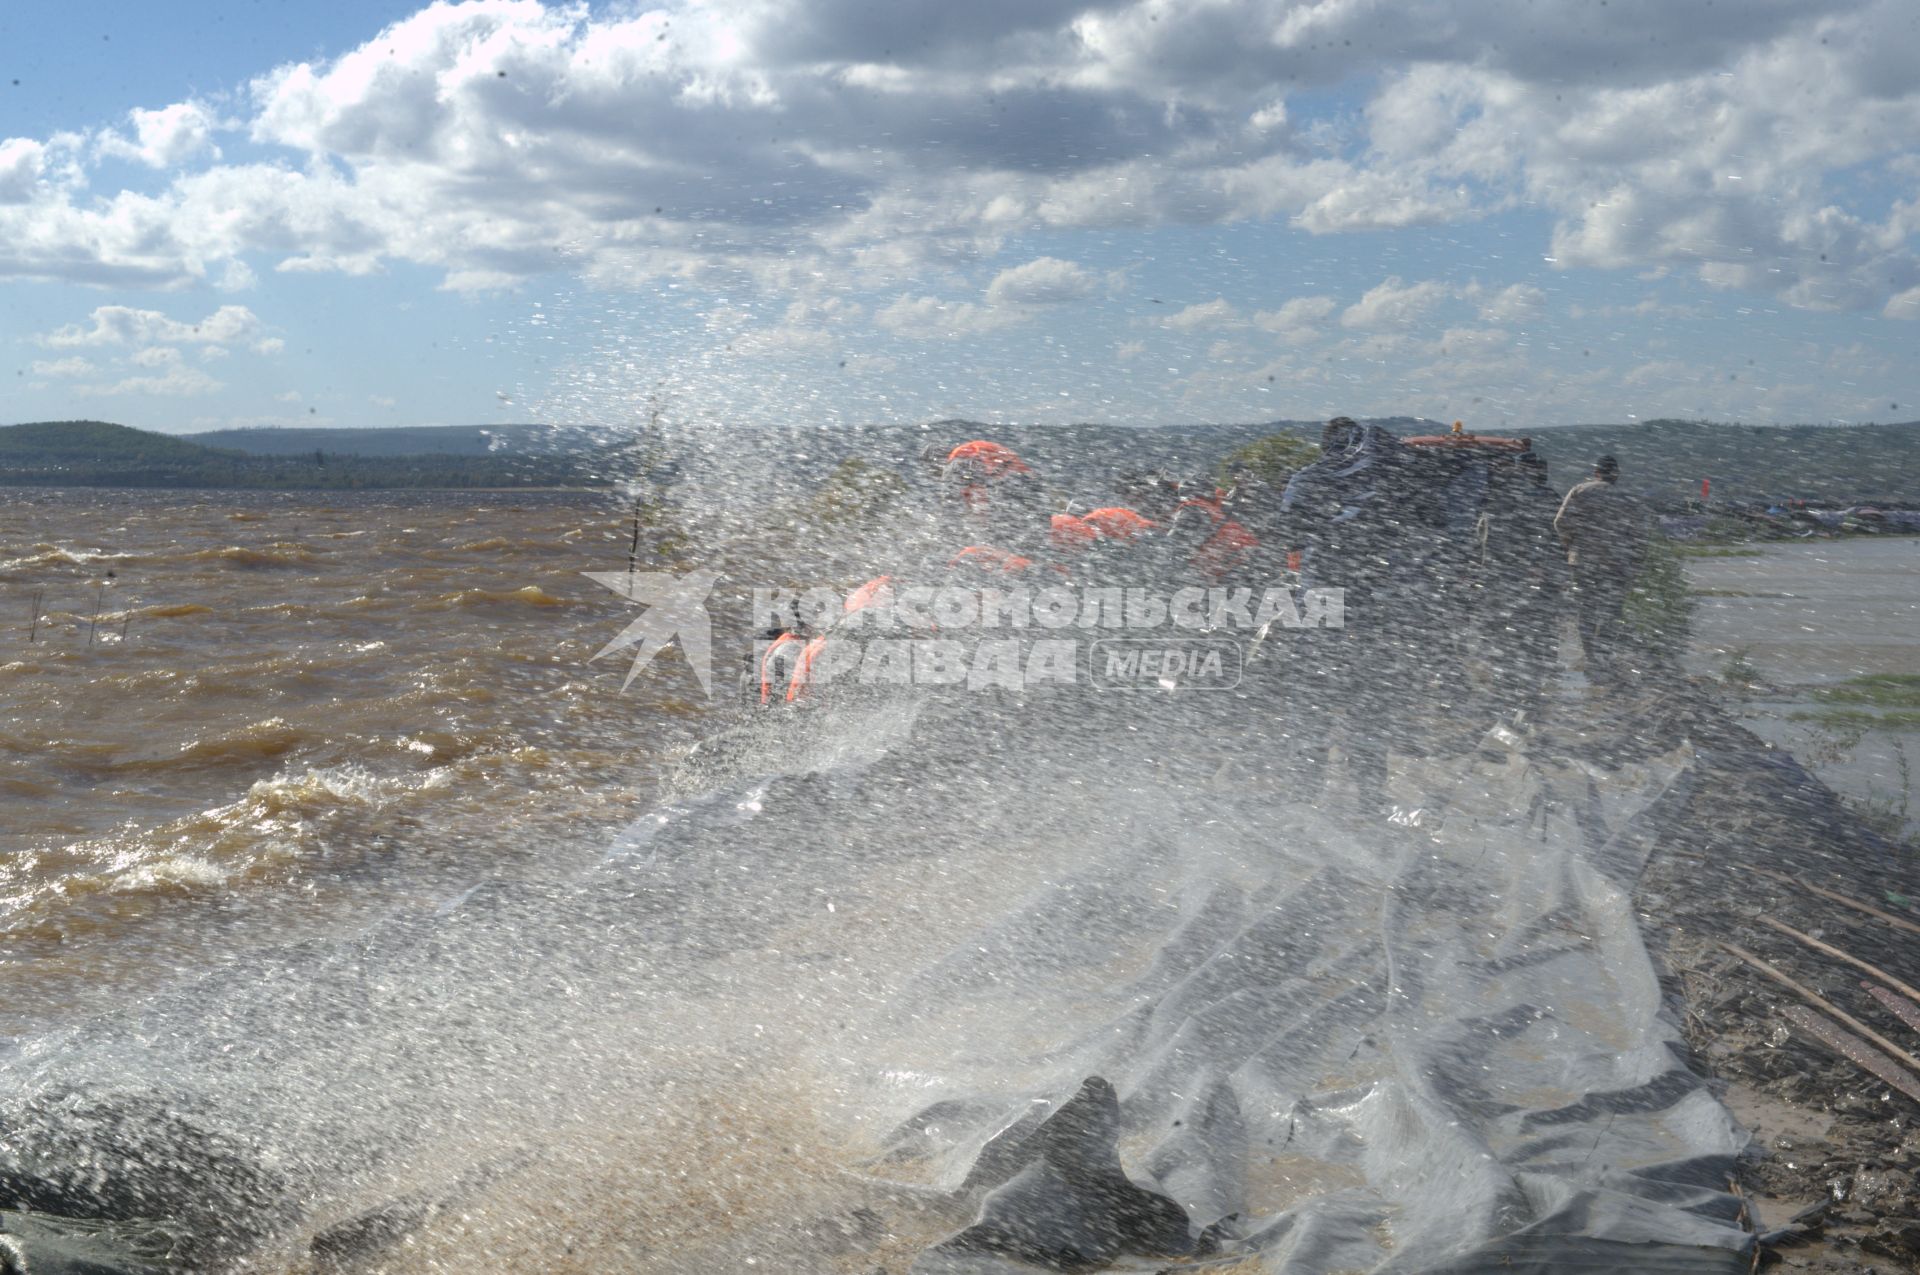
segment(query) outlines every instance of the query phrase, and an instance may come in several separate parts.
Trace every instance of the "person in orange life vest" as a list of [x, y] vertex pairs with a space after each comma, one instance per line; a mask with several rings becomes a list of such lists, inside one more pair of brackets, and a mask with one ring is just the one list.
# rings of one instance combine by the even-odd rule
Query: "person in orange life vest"
[[1159, 529], [1160, 525], [1132, 509], [1122, 506], [1110, 506], [1092, 510], [1079, 518], [1081, 522], [1093, 529], [1098, 539], [1114, 541], [1129, 542], [1142, 538]]
[[1110, 585], [1143, 585], [1158, 575], [1161, 525], [1130, 508], [1123, 506], [1105, 506], [1080, 515], [1080, 522], [1093, 532], [1093, 537], [1073, 561], [1072, 568], [1077, 581]]
[[1115, 484], [1115, 492], [1125, 507], [1135, 510], [1151, 521], [1165, 525], [1170, 521], [1181, 499], [1183, 483], [1165, 472], [1144, 473], [1137, 471], [1129, 471], [1120, 475]]
[[843, 603], [843, 614], [850, 615], [872, 606], [889, 607], [893, 606], [893, 577], [889, 575], [880, 575], [866, 582], [849, 594]]
[[797, 600], [787, 608], [784, 614], [773, 617], [773, 622], [758, 635], [757, 646], [760, 652], [757, 670], [749, 664], [749, 675], [757, 674], [760, 705], [765, 706], [771, 702], [776, 686], [786, 681], [792, 666], [805, 642], [804, 633], [805, 627]]
[[971, 545], [962, 549], [951, 558], [947, 564], [949, 569], [971, 568], [990, 573], [1020, 574], [1035, 564], [1031, 558], [986, 545]]
[[[784, 675], [787, 685], [785, 700], [790, 703], [804, 698], [817, 673], [816, 666], [825, 648], [829, 634], [820, 634], [808, 639], [797, 632], [790, 632], [775, 638], [764, 655], [761, 685], [761, 703], [769, 703], [774, 683]], [[872, 608], [890, 608], [893, 604], [893, 576], [881, 575], [864, 582], [843, 600], [841, 621]]]
[[1058, 553], [1072, 554], [1084, 550], [1098, 539], [1099, 533], [1079, 515], [1072, 512], [1053, 513], [1050, 520], [1049, 535], [1050, 544]]
[[790, 680], [793, 669], [806, 643], [806, 639], [791, 631], [782, 631], [769, 641], [762, 654], [759, 679], [759, 702], [764, 707], [770, 704], [776, 683]]
[[793, 703], [808, 697], [815, 679], [817, 666], [828, 642], [827, 635], [819, 635], [806, 642], [794, 661], [785, 696], [787, 703]]
[[985, 440], [972, 440], [951, 449], [942, 481], [949, 498], [971, 524], [989, 533], [991, 541], [1024, 550], [1037, 547], [1037, 521], [1044, 496], [1035, 472], [1018, 454], [1004, 445]]
[[1200, 574], [1214, 580], [1223, 579], [1244, 556], [1252, 538], [1238, 523], [1229, 518], [1225, 510], [1225, 489], [1203, 488], [1189, 485], [1189, 493], [1179, 503], [1170, 522], [1169, 534], [1174, 562], [1182, 571]]

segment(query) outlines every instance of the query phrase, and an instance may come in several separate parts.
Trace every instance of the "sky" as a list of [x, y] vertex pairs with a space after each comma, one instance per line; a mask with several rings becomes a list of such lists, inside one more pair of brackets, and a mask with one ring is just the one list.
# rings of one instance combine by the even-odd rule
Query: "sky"
[[0, 5], [0, 422], [89, 417], [177, 433], [249, 425], [384, 425], [523, 421], [619, 426], [661, 412], [689, 422], [1107, 421], [1138, 424], [1412, 414], [1501, 428], [1683, 417], [1755, 422], [1910, 420], [1920, 409], [1920, 5], [1907, 0], [754, 0], [587, 5], [523, 1], [160, 4]]

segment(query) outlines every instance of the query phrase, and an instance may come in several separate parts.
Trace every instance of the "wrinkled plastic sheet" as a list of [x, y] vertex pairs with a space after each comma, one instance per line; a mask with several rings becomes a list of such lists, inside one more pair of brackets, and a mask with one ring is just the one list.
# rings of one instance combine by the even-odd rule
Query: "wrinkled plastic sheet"
[[[1065, 1102], [1088, 1075], [1108, 1078], [1121, 1097], [1120, 1159], [1132, 1180], [1179, 1202], [1195, 1228], [1217, 1224], [1227, 1238], [1216, 1255], [1189, 1264], [1269, 1271], [1745, 1271], [1751, 1244], [1728, 1185], [1746, 1136], [1688, 1065], [1628, 900], [1655, 830], [1642, 822], [1685, 785], [1685, 753], [1619, 772], [1534, 764], [1518, 749], [1497, 748], [1398, 778], [1405, 804], [1388, 830], [1342, 828], [1305, 809], [1219, 797], [1200, 821], [1176, 801], [1107, 838], [1095, 862], [1008, 905], [1004, 915], [916, 974], [885, 1016], [899, 1064], [871, 1078], [881, 1106], [913, 1111], [870, 1175], [959, 1191], [987, 1143]], [[1009, 1258], [933, 1251], [914, 1269], [940, 1273], [1030, 1270]]]
[[[459, 1189], [406, 1176], [355, 1185], [369, 1160], [442, 1162], [503, 1122], [494, 1151], [540, 1162], [544, 1126], [605, 1095], [640, 1111], [664, 1088], [759, 1119], [750, 1099], [681, 1076], [686, 1039], [724, 1053], [727, 1077], [777, 1067], [828, 1126], [846, 1178], [817, 1193], [768, 1169], [767, 1211], [728, 1218], [738, 1241], [703, 1269], [743, 1269], [732, 1253], [759, 1253], [763, 1269], [848, 1270], [791, 1238], [793, 1209], [852, 1208], [857, 1196], [918, 1244], [923, 1273], [1031, 1269], [941, 1246], [983, 1203], [970, 1181], [989, 1142], [1055, 1112], [1096, 1075], [1118, 1096], [1118, 1166], [1220, 1239], [1212, 1257], [1119, 1254], [1113, 1270], [1360, 1271], [1740, 1271], [1751, 1248], [1727, 1184], [1745, 1137], [1686, 1061], [1628, 900], [1691, 771], [1684, 752], [1618, 771], [1528, 757], [1520, 739], [1399, 770], [1397, 823], [1335, 820], [1268, 790], [1222, 791], [1193, 760], [1087, 743], [1135, 737], [1112, 722], [1010, 722], [994, 737], [965, 717], [948, 725], [859, 719], [851, 741], [784, 739], [778, 776], [750, 749], [719, 750], [707, 762], [735, 775], [636, 823], [599, 870], [551, 887], [488, 884], [355, 938], [217, 973], [120, 1019], [29, 1042], [0, 1065], [0, 1170], [21, 1150], [137, 1188], [132, 1216], [176, 1218], [201, 1252], [283, 1243], [345, 1216], [366, 1235], [399, 1216], [393, 1201], [471, 1197], [474, 1211], [519, 1211], [520, 1179]], [[36, 1256], [89, 1253], [124, 1236], [70, 1229], [22, 1239]], [[802, 1041], [793, 1056], [752, 1054], [753, 1026], [786, 1012]], [[112, 1138], [58, 1095], [90, 1093], [134, 1122]], [[250, 1178], [221, 1149], [270, 1147], [274, 1173]], [[148, 1110], [181, 1110], [223, 1137], [188, 1139]], [[290, 1220], [261, 1200], [319, 1200], [315, 1217]], [[586, 1041], [572, 1061], [550, 1042]]]

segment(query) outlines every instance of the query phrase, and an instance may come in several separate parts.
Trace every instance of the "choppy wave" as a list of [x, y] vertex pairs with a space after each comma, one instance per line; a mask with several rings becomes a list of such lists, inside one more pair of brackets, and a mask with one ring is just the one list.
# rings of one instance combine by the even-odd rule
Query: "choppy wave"
[[565, 600], [548, 593], [535, 584], [511, 590], [490, 590], [482, 588], [469, 589], [443, 595], [437, 600], [443, 604], [458, 606], [492, 605], [505, 603], [539, 607], [559, 607], [567, 605]]
[[103, 549], [76, 549], [44, 542], [32, 546], [31, 552], [23, 556], [0, 561], [0, 572], [12, 572], [58, 566], [96, 566], [133, 560], [137, 555]]
[[[241, 799], [144, 830], [129, 826], [112, 833], [0, 861], [0, 936], [66, 938], [72, 931], [118, 920], [125, 907], [147, 897], [219, 892], [249, 880], [277, 874], [310, 857], [325, 844], [334, 825], [357, 814], [374, 811], [432, 782], [432, 775], [382, 778], [355, 764], [281, 774], [255, 782]], [[82, 907], [105, 899], [108, 907]]]
[[307, 546], [295, 543], [279, 543], [263, 549], [238, 546], [201, 550], [183, 555], [185, 562], [218, 562], [240, 567], [266, 568], [310, 565], [317, 561], [317, 554]]
[[277, 716], [253, 723], [242, 728], [189, 741], [180, 745], [177, 751], [166, 755], [125, 758], [109, 763], [111, 769], [136, 772], [162, 770], [179, 767], [203, 767], [253, 764], [282, 757], [310, 741], [317, 742], [316, 736]]

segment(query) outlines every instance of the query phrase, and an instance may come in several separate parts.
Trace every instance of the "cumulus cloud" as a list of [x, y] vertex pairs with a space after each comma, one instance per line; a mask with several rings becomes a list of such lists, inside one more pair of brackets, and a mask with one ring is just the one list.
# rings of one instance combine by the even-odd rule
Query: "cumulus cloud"
[[1164, 326], [1177, 331], [1195, 331], [1236, 326], [1241, 322], [1237, 309], [1223, 298], [1217, 297], [1212, 301], [1190, 305], [1163, 319]]
[[1094, 276], [1076, 263], [1051, 257], [1041, 257], [1028, 263], [1001, 271], [986, 288], [986, 302], [991, 305], [1056, 305], [1084, 298], [1097, 290], [1098, 282]]
[[54, 348], [96, 346], [144, 345], [163, 343], [224, 346], [258, 339], [262, 325], [256, 315], [245, 306], [227, 305], [197, 323], [174, 320], [161, 311], [139, 309], [122, 305], [108, 305], [95, 308], [89, 316], [89, 325], [68, 325], [42, 337], [42, 343]]
[[141, 367], [152, 368], [165, 368], [175, 366], [181, 363], [182, 357], [179, 349], [171, 346], [153, 346], [138, 350], [129, 356], [129, 362]]
[[99, 369], [93, 362], [83, 357], [74, 356], [55, 360], [37, 360], [31, 363], [29, 370], [35, 375], [62, 378], [70, 378], [96, 375]]
[[1340, 322], [1346, 328], [1366, 330], [1388, 330], [1409, 328], [1421, 320], [1435, 307], [1452, 295], [1451, 287], [1436, 281], [1423, 281], [1405, 285], [1398, 276], [1391, 276], [1369, 291], [1343, 312]]
[[94, 357], [76, 355], [33, 363], [35, 374], [85, 381], [70, 387], [73, 394], [97, 397], [144, 395], [183, 397], [206, 395], [224, 388], [224, 384], [200, 368], [188, 365], [184, 356], [190, 351], [202, 363], [229, 358], [234, 347], [270, 354], [283, 346], [279, 338], [262, 336], [263, 324], [251, 310], [240, 306], [222, 306], [198, 322], [178, 320], [161, 311], [112, 305], [96, 307], [84, 323], [69, 324], [37, 337], [38, 344], [55, 349], [87, 349]]
[[155, 110], [135, 109], [128, 116], [134, 134], [131, 139], [117, 132], [104, 132], [98, 140], [99, 151], [105, 155], [130, 159], [154, 168], [173, 168], [206, 151], [218, 159], [219, 153], [211, 141], [216, 122], [212, 112], [201, 103], [183, 102]]
[[1479, 309], [1481, 319], [1490, 322], [1525, 322], [1539, 317], [1545, 310], [1546, 292], [1532, 284], [1518, 283], [1482, 296]]
[[222, 388], [222, 383], [199, 369], [174, 365], [159, 375], [130, 376], [114, 383], [76, 386], [74, 392], [84, 396], [158, 395], [183, 397], [205, 395]]
[[918, 340], [955, 339], [991, 332], [1020, 321], [1018, 315], [997, 307], [979, 305], [969, 302], [949, 302], [933, 296], [903, 296], [876, 312], [874, 319], [877, 326], [896, 335]]
[[1275, 310], [1256, 312], [1252, 319], [1256, 327], [1275, 334], [1289, 344], [1300, 344], [1312, 340], [1337, 307], [1337, 303], [1331, 296], [1318, 295], [1291, 299]]
[[46, 147], [38, 141], [21, 137], [13, 137], [0, 140], [0, 204], [13, 204], [24, 203], [33, 195], [44, 171]]
[[[1020, 232], [1284, 219], [1315, 233], [1464, 221], [1527, 204], [1552, 221], [1540, 254], [1563, 266], [1683, 272], [1806, 307], [1909, 314], [1920, 279], [1915, 202], [1859, 199], [1878, 178], [1905, 195], [1920, 112], [1910, 0], [1754, 0], [1715, 7], [1623, 0], [1606, 7], [1507, 0], [1196, 0], [1168, 22], [1161, 0], [758, 0], [652, 9], [476, 0], [429, 5], [336, 57], [263, 69], [226, 122], [195, 101], [138, 111], [92, 148], [155, 169], [155, 189], [89, 191], [49, 138], [0, 141], [0, 276], [159, 286], [249, 279], [248, 255], [279, 270], [368, 274], [396, 261], [436, 268], [455, 290], [493, 290], [559, 267], [611, 287], [667, 275], [789, 292], [826, 273], [896, 294], [926, 292], [951, 271], [993, 259]], [[1002, 272], [989, 308], [1088, 296], [1088, 280], [1032, 261]], [[1365, 103], [1351, 121], [1301, 120], [1289, 97], [1344, 85]], [[260, 158], [221, 163], [213, 141], [225, 127], [244, 134]]]

